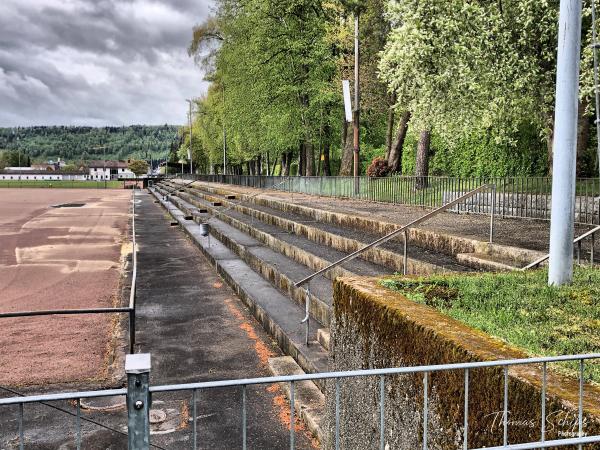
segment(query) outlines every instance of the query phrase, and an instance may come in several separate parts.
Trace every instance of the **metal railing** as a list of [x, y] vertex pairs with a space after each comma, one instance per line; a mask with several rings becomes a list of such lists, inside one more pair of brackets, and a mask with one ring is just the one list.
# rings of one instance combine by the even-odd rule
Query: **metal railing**
[[[486, 449], [531, 449], [572, 446], [600, 443], [600, 435], [584, 436], [584, 391], [585, 361], [600, 359], [600, 353], [492, 361], [345, 371], [203, 382], [195, 383], [151, 386], [149, 381], [150, 369], [150, 354], [128, 355], [126, 363], [127, 388], [119, 389], [25, 396], [0, 399], [0, 407], [18, 405], [18, 443], [23, 450], [26, 432], [24, 425], [24, 405], [65, 400], [76, 401], [76, 429], [75, 440], [78, 450], [81, 446], [82, 433], [81, 426], [80, 399], [126, 395], [127, 402], [129, 449], [134, 450], [146, 449], [153, 445], [150, 441], [149, 412], [152, 398], [161, 393], [191, 391], [192, 423], [190, 445], [192, 449], [198, 449], [198, 414], [197, 407], [199, 391], [237, 387], [241, 390], [242, 402], [239, 414], [241, 432], [240, 447], [247, 450], [247, 390], [248, 386], [289, 383], [289, 441], [291, 450], [295, 448], [296, 436], [295, 385], [300, 382], [307, 381], [328, 380], [333, 383], [335, 400], [332, 422], [333, 426], [331, 440], [337, 450], [341, 445], [340, 431], [341, 409], [340, 393], [343, 379], [374, 377], [379, 385], [378, 417], [379, 449], [385, 449], [386, 423], [386, 377], [402, 375], [422, 375], [422, 448], [427, 449], [429, 444], [430, 394], [433, 390], [432, 374], [451, 371], [463, 371], [464, 402], [462, 406], [463, 420], [455, 424], [458, 429], [462, 428], [461, 447], [466, 450], [476, 450], [469, 446], [469, 409], [470, 375], [472, 370], [493, 369], [502, 369], [502, 445]], [[509, 368], [524, 365], [541, 365], [540, 426], [540, 441], [509, 444]], [[547, 404], [548, 392], [548, 364], [562, 362], [578, 362], [578, 402], [573, 407], [577, 409], [577, 437], [547, 440], [546, 420], [548, 416]], [[449, 433], [454, 440], [454, 430], [444, 430]]]
[[0, 312], [0, 319], [23, 317], [28, 317], [58, 315], [104, 314], [124, 313], [128, 314], [129, 328], [129, 353], [133, 353], [135, 342], [136, 290], [137, 270], [137, 250], [136, 237], [135, 216], [136, 190], [133, 188], [132, 195], [132, 259], [132, 275], [128, 306], [122, 307], [98, 308], [61, 309], [53, 310], [36, 310], [28, 311]]
[[[401, 233], [404, 233], [403, 254], [403, 271], [406, 275], [408, 260], [407, 252], [408, 240], [407, 231], [411, 228], [416, 226], [424, 222], [442, 212], [449, 209], [474, 196], [486, 190], [491, 190], [494, 194], [497, 188], [493, 185], [484, 185], [474, 189], [422, 216], [376, 240], [349, 254], [304, 278], [294, 283], [295, 288], [306, 284], [305, 316], [301, 322], [305, 325], [305, 344], [309, 346], [310, 308], [310, 281], [316, 277], [344, 263], [357, 257], [366, 251], [376, 247], [392, 239]], [[489, 242], [493, 243], [494, 221], [494, 195], [492, 195], [492, 208], [490, 208]]]
[[[596, 233], [600, 231], [600, 226], [597, 226], [574, 239], [573, 243], [576, 244], [576, 259], [578, 264], [581, 264], [582, 248], [582, 244], [585, 239], [590, 238], [590, 266], [594, 266], [594, 255], [595, 237]], [[538, 267], [544, 262], [549, 259], [550, 255], [548, 254], [543, 256], [522, 268], [523, 271]]]
[[[282, 180], [286, 180], [283, 190], [314, 195], [356, 199], [433, 208], [440, 206], [450, 200], [483, 184], [492, 184], [496, 186], [495, 201], [495, 214], [502, 217], [550, 220], [552, 179], [548, 177], [455, 177], [433, 176], [426, 177], [406, 176], [394, 176], [381, 178], [359, 177], [358, 184], [353, 177], [291, 177], [240, 175], [193, 175], [196, 179], [208, 182], [216, 182], [256, 188], [269, 188]], [[600, 178], [579, 178], [576, 185], [575, 219], [578, 224], [600, 224]], [[493, 200], [488, 196], [482, 195], [459, 207], [454, 211], [461, 213], [488, 214]]]

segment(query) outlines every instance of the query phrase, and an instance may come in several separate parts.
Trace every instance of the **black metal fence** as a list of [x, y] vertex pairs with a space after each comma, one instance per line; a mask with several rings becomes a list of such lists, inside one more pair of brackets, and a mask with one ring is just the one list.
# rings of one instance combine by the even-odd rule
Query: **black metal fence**
[[[552, 177], [437, 177], [396, 176], [380, 178], [360, 177], [296, 177], [233, 175], [186, 175], [185, 177], [207, 182], [216, 182], [263, 189], [273, 188], [293, 192], [315, 195], [364, 200], [436, 208], [483, 184], [491, 184], [495, 186], [495, 192], [484, 192], [473, 197], [467, 202], [456, 207], [455, 212], [490, 214], [490, 209], [494, 204], [495, 214], [504, 217], [539, 219], [550, 219], [551, 203]], [[575, 222], [583, 224], [600, 224], [600, 178], [579, 178], [576, 183]]]

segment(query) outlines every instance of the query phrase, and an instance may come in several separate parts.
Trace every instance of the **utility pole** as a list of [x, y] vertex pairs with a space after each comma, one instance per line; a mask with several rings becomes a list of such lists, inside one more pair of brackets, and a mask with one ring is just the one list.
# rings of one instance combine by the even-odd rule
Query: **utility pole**
[[225, 117], [225, 99], [224, 84], [222, 84], [222, 105], [223, 109], [222, 116], [222, 123], [223, 145], [223, 175], [227, 174], [226, 173], [226, 147], [227, 149], [226, 140]]
[[190, 137], [190, 141], [188, 158], [190, 161], [190, 174], [193, 174], [193, 162], [192, 157], [193, 153], [192, 142], [192, 100], [188, 99], [185, 100], [189, 103], [189, 117]]
[[560, 0], [560, 9], [557, 63], [555, 118], [554, 125], [552, 195], [548, 284], [558, 286], [572, 282], [573, 274], [574, 203], [575, 196], [577, 131], [581, 30], [581, 20], [582, 4], [581, 0]]
[[358, 194], [359, 188], [359, 178], [360, 150], [359, 137], [360, 115], [360, 88], [359, 83], [360, 79], [359, 72], [359, 64], [360, 60], [359, 55], [359, 22], [360, 14], [357, 9], [355, 16], [355, 21], [354, 40], [355, 50], [354, 73], [354, 116], [353, 121], [354, 167], [355, 193]]

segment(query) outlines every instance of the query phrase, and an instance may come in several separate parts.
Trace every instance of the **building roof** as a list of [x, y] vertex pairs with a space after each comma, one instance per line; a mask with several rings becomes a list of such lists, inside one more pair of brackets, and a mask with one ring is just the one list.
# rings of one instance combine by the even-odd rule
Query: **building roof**
[[88, 175], [88, 172], [82, 171], [63, 171], [33, 170], [0, 170], [0, 174], [21, 175], [48, 175], [52, 176], [61, 175]]
[[93, 168], [128, 168], [128, 163], [124, 161], [106, 160], [107, 161], [101, 160], [93, 160], [88, 162], [88, 167]]

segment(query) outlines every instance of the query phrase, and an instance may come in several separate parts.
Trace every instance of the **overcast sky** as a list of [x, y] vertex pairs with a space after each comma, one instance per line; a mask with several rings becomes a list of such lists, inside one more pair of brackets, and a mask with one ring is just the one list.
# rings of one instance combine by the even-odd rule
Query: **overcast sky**
[[0, 127], [38, 125], [87, 125], [94, 126], [140, 124], [183, 124], [186, 120], [186, 98], [199, 96], [207, 89], [201, 71], [185, 53], [193, 25], [200, 23], [210, 11], [208, 0], [0, 0]]

